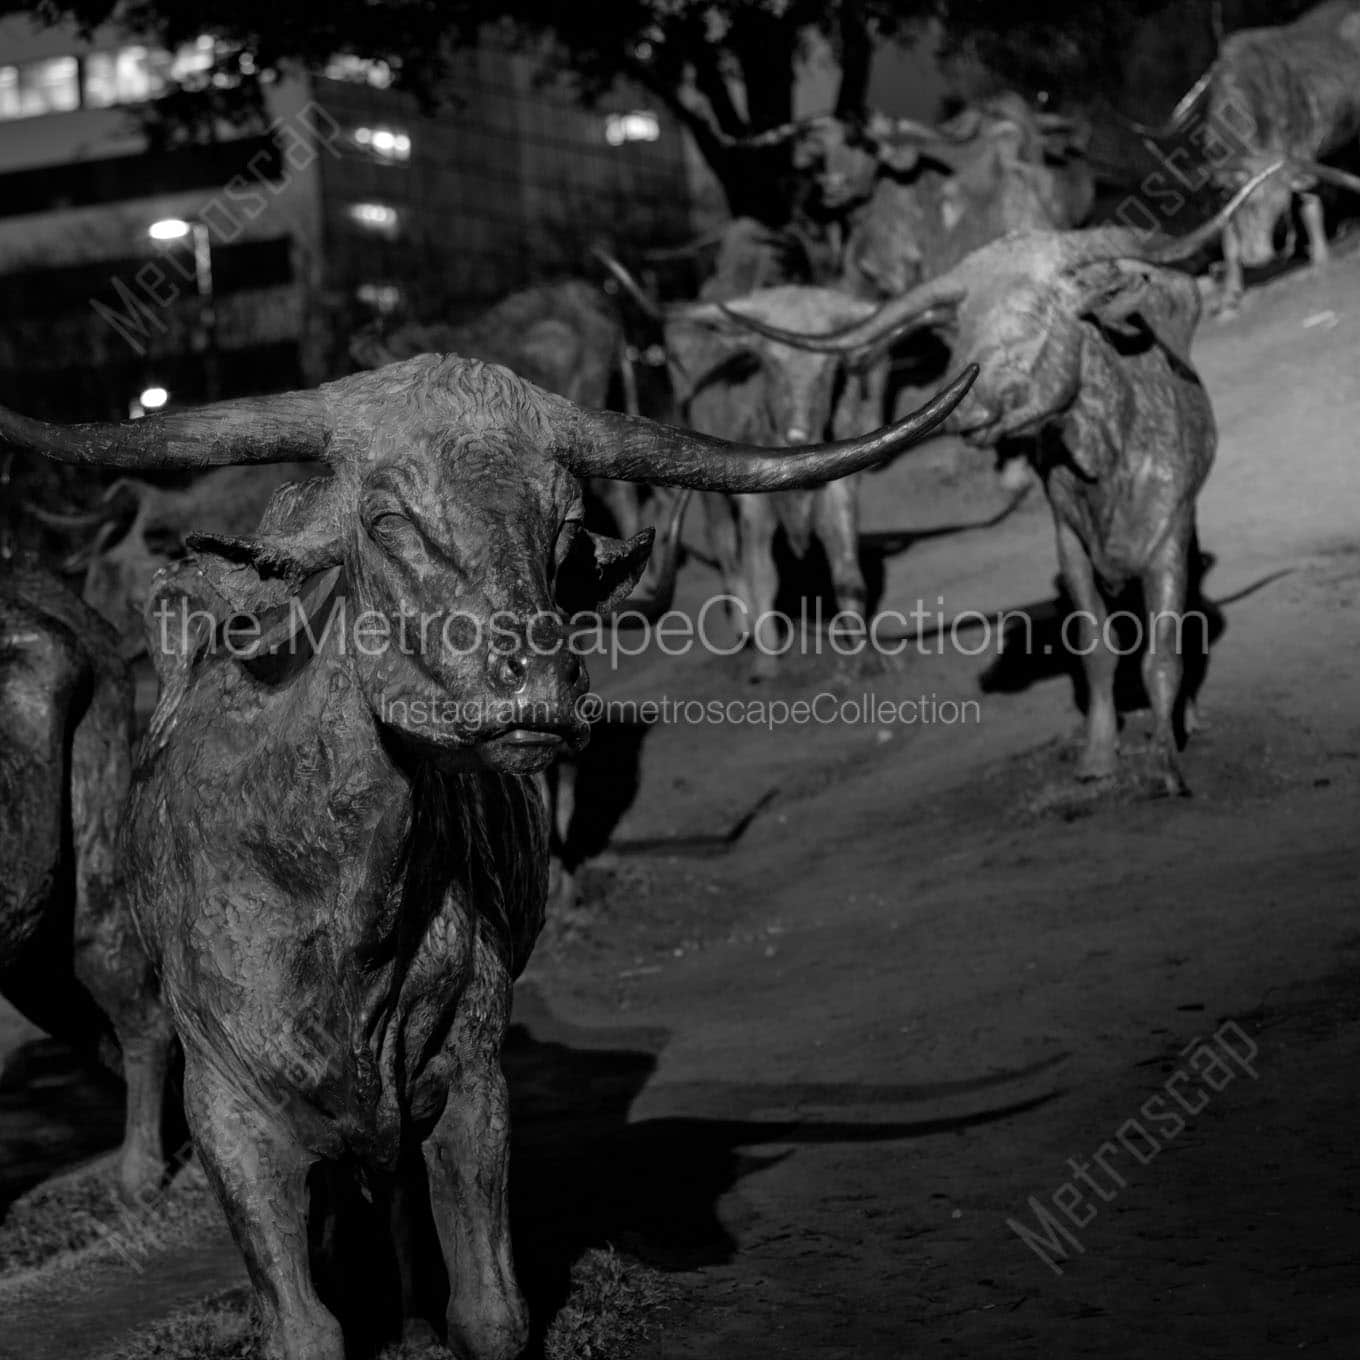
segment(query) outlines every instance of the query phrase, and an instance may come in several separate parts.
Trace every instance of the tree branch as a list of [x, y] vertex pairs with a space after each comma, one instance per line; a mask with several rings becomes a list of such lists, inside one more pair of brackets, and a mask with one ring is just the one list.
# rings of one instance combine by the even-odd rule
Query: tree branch
[[840, 62], [842, 74], [835, 107], [836, 117], [843, 119], [854, 119], [865, 114], [873, 56], [873, 47], [866, 18], [858, 0], [841, 0], [838, 18], [840, 41]]

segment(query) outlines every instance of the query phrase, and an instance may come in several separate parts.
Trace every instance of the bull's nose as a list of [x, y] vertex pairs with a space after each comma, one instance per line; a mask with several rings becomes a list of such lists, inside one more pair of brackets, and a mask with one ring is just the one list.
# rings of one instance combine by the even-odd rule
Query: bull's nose
[[494, 679], [504, 689], [511, 693], [519, 693], [524, 689], [527, 682], [530, 660], [526, 652], [517, 650], [497, 654], [492, 665]]

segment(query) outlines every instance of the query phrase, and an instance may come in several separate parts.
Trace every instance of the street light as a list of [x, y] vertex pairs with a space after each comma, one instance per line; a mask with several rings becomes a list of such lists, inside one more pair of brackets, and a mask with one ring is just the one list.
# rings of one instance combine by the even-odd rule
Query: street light
[[149, 235], [153, 240], [166, 241], [181, 239], [192, 232], [192, 225], [182, 219], [171, 218], [160, 220], [152, 224], [148, 230]]
[[169, 398], [169, 393], [165, 388], [158, 386], [150, 386], [142, 392], [139, 399], [140, 403], [145, 410], [157, 410], [165, 406]]
[[200, 221], [171, 218], [156, 220], [148, 228], [148, 237], [157, 242], [171, 242], [191, 237], [194, 251], [195, 280], [200, 306], [200, 325], [195, 337], [195, 345], [203, 354], [205, 398], [210, 401], [217, 399], [219, 392], [216, 314], [214, 302], [211, 242], [207, 225]]

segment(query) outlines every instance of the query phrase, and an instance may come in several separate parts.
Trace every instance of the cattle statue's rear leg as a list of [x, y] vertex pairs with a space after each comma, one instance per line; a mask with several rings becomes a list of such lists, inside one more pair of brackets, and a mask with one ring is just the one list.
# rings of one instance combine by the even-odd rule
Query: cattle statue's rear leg
[[1243, 272], [1240, 243], [1233, 228], [1230, 224], [1223, 232], [1221, 237], [1224, 262], [1224, 273], [1217, 311], [1220, 318], [1228, 318], [1236, 314], [1243, 294]]
[[1190, 531], [1181, 526], [1169, 536], [1142, 579], [1148, 622], [1148, 636], [1142, 662], [1142, 676], [1154, 716], [1152, 739], [1159, 783], [1168, 794], [1185, 796], [1189, 792], [1178, 765], [1177, 706], [1183, 676], [1182, 637], [1184, 631]]
[[813, 529], [827, 556], [838, 613], [854, 618], [839, 620], [839, 646], [849, 653], [852, 642], [864, 644], [852, 659], [847, 655], [848, 669], [859, 669], [877, 659], [868, 649], [866, 616], [867, 593], [859, 563], [857, 513], [857, 478], [847, 478], [830, 484], [813, 494]]
[[515, 1277], [510, 1237], [508, 1196], [509, 1122], [508, 1093], [499, 1057], [509, 1010], [509, 981], [489, 942], [478, 940], [473, 967], [476, 975], [464, 1000], [463, 1018], [449, 1039], [457, 1069], [444, 1110], [435, 1129], [423, 1144], [433, 1217], [449, 1277], [448, 1346], [463, 1360], [512, 1360], [524, 1349], [529, 1331], [528, 1312]]
[[195, 1145], [243, 1255], [263, 1313], [264, 1353], [268, 1360], [346, 1360], [341, 1325], [319, 1300], [311, 1278], [308, 1243], [308, 1173], [316, 1160], [278, 1120], [226, 1084], [200, 1056], [185, 1051], [185, 1108]]
[[1300, 211], [1307, 237], [1311, 264], [1316, 268], [1328, 264], [1330, 257], [1330, 250], [1325, 231], [1324, 216], [1321, 201], [1315, 193], [1301, 193], [1300, 198]]
[[740, 508], [740, 539], [742, 588], [739, 594], [747, 613], [744, 623], [756, 652], [749, 678], [756, 682], [772, 679], [778, 672], [778, 659], [782, 641], [780, 621], [773, 615], [778, 586], [778, 578], [773, 553], [773, 541], [777, 523], [774, 510], [765, 497], [744, 495], [737, 498]]
[[1114, 683], [1118, 657], [1108, 638], [1107, 614], [1087, 551], [1075, 531], [1059, 520], [1057, 527], [1058, 556], [1062, 578], [1077, 609], [1076, 645], [1080, 653], [1089, 692], [1083, 749], [1078, 761], [1077, 777], [1085, 781], [1112, 777], [1116, 773], [1118, 753], [1118, 725], [1114, 694]]

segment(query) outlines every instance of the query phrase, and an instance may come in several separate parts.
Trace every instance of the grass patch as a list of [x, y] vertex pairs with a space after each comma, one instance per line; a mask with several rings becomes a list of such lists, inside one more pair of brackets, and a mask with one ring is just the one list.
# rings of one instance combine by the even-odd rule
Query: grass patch
[[[587, 1251], [573, 1270], [570, 1297], [549, 1326], [544, 1343], [544, 1360], [622, 1360], [651, 1333], [654, 1310], [668, 1301], [671, 1292], [664, 1276], [610, 1248]], [[236, 1289], [207, 1299], [143, 1329], [101, 1360], [261, 1360], [259, 1333], [248, 1290]], [[448, 1360], [449, 1352], [439, 1345], [401, 1345], [386, 1348], [377, 1360]]]
[[107, 1354], [104, 1360], [260, 1360], [261, 1354], [257, 1324], [250, 1301], [249, 1291], [243, 1288], [230, 1291], [174, 1313], [137, 1333], [116, 1350]]
[[652, 1332], [653, 1313], [668, 1301], [672, 1291], [666, 1278], [658, 1272], [609, 1248], [588, 1250], [572, 1270], [570, 1297], [551, 1323], [545, 1338], [544, 1351], [546, 1360], [609, 1360], [626, 1355]]
[[83, 1260], [120, 1258], [137, 1264], [220, 1216], [206, 1181], [195, 1165], [183, 1169], [164, 1191], [140, 1206], [127, 1206], [119, 1196], [111, 1168], [103, 1167], [30, 1192], [13, 1203], [0, 1224], [0, 1275], [33, 1270], [78, 1255]]

